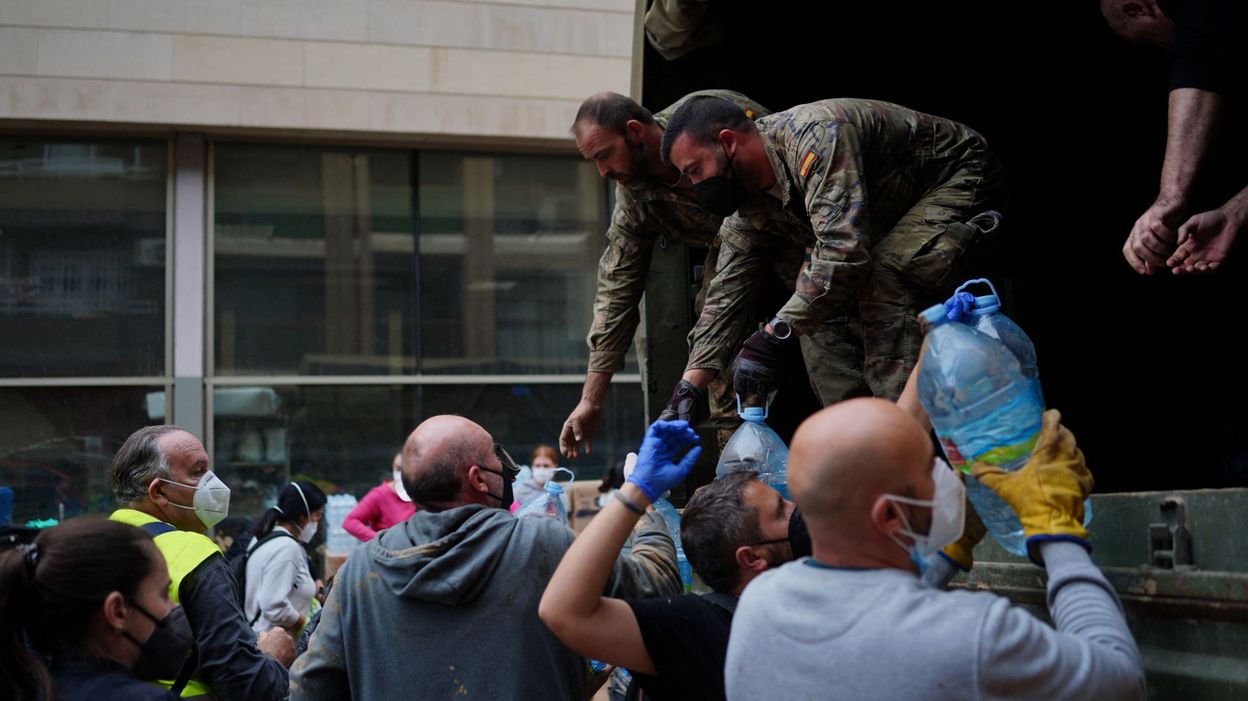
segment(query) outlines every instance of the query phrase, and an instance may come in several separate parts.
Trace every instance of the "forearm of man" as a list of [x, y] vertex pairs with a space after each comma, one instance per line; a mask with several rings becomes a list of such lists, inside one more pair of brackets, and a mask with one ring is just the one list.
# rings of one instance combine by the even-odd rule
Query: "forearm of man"
[[1112, 588], [1079, 544], [1057, 541], [1040, 546], [1049, 575], [1048, 602], [1054, 628], [1000, 599], [988, 608], [979, 633], [978, 679], [980, 696], [988, 698], [1007, 697], [1023, 688], [1034, 698], [1145, 699], [1146, 687], [1139, 654]]
[[596, 408], [600, 408], [613, 376], [612, 372], [598, 372], [592, 371], [587, 373], [585, 382], [583, 386], [581, 401], [588, 403]]
[[1200, 164], [1208, 150], [1222, 110], [1224, 99], [1216, 93], [1194, 88], [1178, 88], [1170, 92], [1169, 100], [1167, 140], [1158, 200], [1179, 205], [1182, 209], [1187, 206]]
[[[1086, 641], [1098, 663], [1091, 666], [1098, 671], [1078, 687], [1092, 696], [1107, 698], [1144, 698], [1146, 690], [1140, 653], [1125, 620], [1118, 597], [1102, 573], [1092, 562], [1086, 550], [1078, 544], [1058, 541], [1042, 545], [1041, 550], [1049, 577], [1047, 597], [1049, 609], [1056, 629], [1060, 632]], [[1103, 689], [1104, 695], [1094, 693], [1097, 688]]]
[[633, 530], [632, 543], [629, 554], [619, 554], [602, 594], [609, 597], [640, 599], [680, 594], [683, 590], [677, 564], [675, 547], [662, 517], [652, 509], [639, 518], [636, 526]]
[[325, 607], [321, 610], [315, 636], [310, 639], [307, 651], [296, 660], [291, 669], [289, 689], [291, 701], [331, 701], [351, 697], [346, 669], [341, 620], [341, 605], [337, 600], [340, 591], [336, 587], [330, 590]]
[[689, 335], [690, 353], [683, 378], [701, 387], [725, 370], [756, 323], [751, 314], [761, 279], [766, 266], [767, 250], [754, 244], [751, 237], [760, 236], [748, 228], [748, 223], [732, 216], [721, 228], [721, 247], [715, 275], [708, 284], [706, 297], [700, 317]]
[[[636, 618], [628, 604], [621, 600], [602, 596], [619, 551], [639, 517], [616, 500], [609, 503], [574, 541], [557, 568], [544, 593], [539, 606], [539, 616], [558, 638], [579, 654], [646, 674], [654, 674], [654, 668], [644, 644]], [[625, 484], [620, 492], [642, 509], [650, 504], [644, 493], [633, 484]]]
[[244, 617], [235, 598], [235, 585], [224, 559], [213, 556], [203, 563], [182, 581], [180, 596], [193, 630], [199, 655], [199, 667], [195, 676], [203, 680], [220, 701], [282, 699], [287, 695], [288, 679], [287, 670], [275, 659], [260, 652], [256, 645], [256, 637]]
[[645, 288], [653, 252], [653, 241], [644, 240], [651, 232], [647, 231], [624, 233], [614, 223], [607, 233], [607, 243], [599, 262], [591, 328], [587, 336], [587, 344], [590, 350], [588, 372], [617, 373], [623, 368], [627, 351], [634, 337], [640, 319], [639, 306]]

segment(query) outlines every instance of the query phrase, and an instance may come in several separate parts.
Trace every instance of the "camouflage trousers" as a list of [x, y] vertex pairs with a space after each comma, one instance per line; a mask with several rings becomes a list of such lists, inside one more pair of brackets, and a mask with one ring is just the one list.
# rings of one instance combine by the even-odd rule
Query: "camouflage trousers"
[[[863, 378], [872, 395], [892, 400], [899, 396], [918, 359], [923, 338], [916, 315], [930, 305], [943, 302], [965, 278], [970, 277], [1000, 233], [999, 218], [978, 216], [994, 203], [1002, 185], [1001, 167], [994, 157], [986, 153], [980, 159], [960, 164], [942, 182], [914, 204], [873, 248], [871, 268], [852, 304], [847, 305], [846, 315], [858, 315], [862, 340], [861, 365]], [[831, 366], [838, 373], [854, 362], [838, 358]], [[827, 351], [828, 356], [850, 352], [842, 345]], [[825, 405], [839, 399], [820, 393]], [[828, 372], [821, 369], [811, 376]]]

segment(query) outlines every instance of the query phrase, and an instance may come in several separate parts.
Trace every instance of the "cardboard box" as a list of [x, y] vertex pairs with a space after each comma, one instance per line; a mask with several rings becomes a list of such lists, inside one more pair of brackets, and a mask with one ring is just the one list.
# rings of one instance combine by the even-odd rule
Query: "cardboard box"
[[575, 532], [580, 533], [588, 523], [601, 509], [597, 502], [602, 493], [597, 490], [602, 480], [577, 480], [569, 483], [565, 486], [566, 494], [569, 498], [569, 507], [568, 511], [569, 525]]

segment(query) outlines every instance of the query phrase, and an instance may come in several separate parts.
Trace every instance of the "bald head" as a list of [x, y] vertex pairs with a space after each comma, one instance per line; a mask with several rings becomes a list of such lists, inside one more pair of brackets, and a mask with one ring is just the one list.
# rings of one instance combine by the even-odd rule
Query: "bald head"
[[924, 479], [930, 491], [931, 445], [924, 430], [913, 417], [891, 402], [873, 398], [858, 398], [829, 406], [809, 418], [799, 427], [792, 440], [788, 470], [790, 491], [813, 533], [818, 530], [847, 534], [861, 531], [869, 526], [868, 512], [880, 495], [885, 493], [926, 498], [931, 494], [913, 494], [923, 489]]
[[493, 440], [489, 433], [478, 424], [461, 416], [441, 415], [424, 420], [408, 437], [403, 447], [402, 472], [404, 486], [414, 503], [425, 505], [440, 505], [447, 508], [477, 501], [473, 496], [476, 492], [468, 487], [468, 469], [474, 465], [491, 465], [493, 456]]

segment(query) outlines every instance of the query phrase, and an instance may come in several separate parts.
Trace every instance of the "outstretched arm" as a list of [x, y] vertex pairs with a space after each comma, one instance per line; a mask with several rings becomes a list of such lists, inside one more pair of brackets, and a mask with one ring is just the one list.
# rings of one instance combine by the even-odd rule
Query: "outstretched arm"
[[696, 433], [684, 421], [660, 422], [651, 426], [642, 445], [636, 468], [618, 493], [628, 504], [618, 498], [598, 514], [570, 546], [551, 579], [539, 605], [539, 616], [559, 639], [580, 654], [646, 674], [655, 675], [655, 667], [647, 651], [635, 614], [627, 603], [604, 595], [620, 548], [654, 496], [659, 496], [682, 481], [697, 460], [700, 450], [695, 447], [677, 462], [680, 452], [698, 441]]
[[1123, 254], [1129, 264], [1140, 274], [1152, 274], [1162, 268], [1176, 247], [1179, 227], [1187, 217], [1191, 194], [1199, 168], [1209, 148], [1225, 100], [1216, 93], [1196, 88], [1178, 88], [1170, 92], [1167, 142], [1158, 197], [1152, 206], [1136, 221], [1123, 248]]

